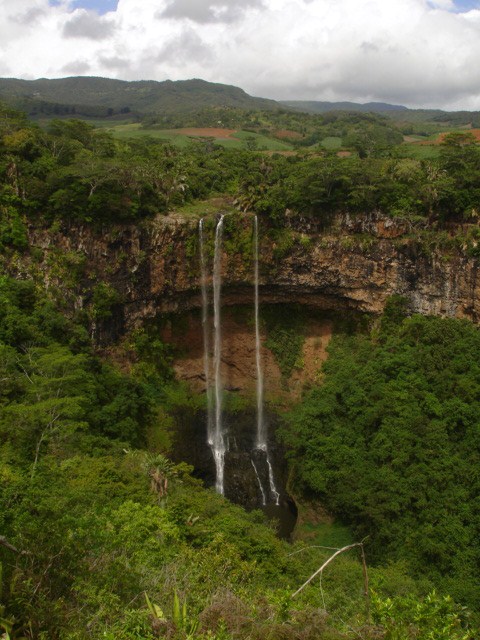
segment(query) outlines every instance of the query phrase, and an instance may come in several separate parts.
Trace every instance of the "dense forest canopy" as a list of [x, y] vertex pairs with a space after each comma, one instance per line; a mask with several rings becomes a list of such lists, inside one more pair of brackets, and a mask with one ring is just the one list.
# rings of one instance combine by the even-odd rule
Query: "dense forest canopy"
[[285, 437], [289, 445], [298, 482], [321, 498], [321, 503], [351, 526], [359, 538], [369, 535], [369, 550], [374, 558], [403, 560], [419, 575], [430, 574], [436, 584], [441, 584], [458, 598], [475, 606], [480, 597], [477, 578], [480, 570], [478, 541], [480, 520], [476, 498], [479, 493], [479, 466], [480, 332], [470, 322], [418, 316], [402, 319], [402, 300], [391, 300], [378, 329], [369, 335], [344, 335], [334, 340], [324, 370], [324, 384], [310, 391], [291, 415]]
[[[477, 219], [480, 195], [480, 148], [472, 134], [455, 132], [445, 136], [438, 160], [422, 160], [394, 157], [395, 131], [372, 115], [358, 114], [347, 119], [354, 155], [340, 158], [334, 153], [316, 151], [289, 156], [221, 148], [208, 140], [196, 139], [184, 150], [146, 137], [117, 141], [108, 133], [80, 120], [53, 120], [44, 131], [33, 125], [20, 113], [2, 106], [0, 116], [0, 173], [2, 181], [3, 232], [22, 245], [21, 216], [35, 217], [40, 212], [45, 219], [81, 220], [95, 223], [140, 220], [196, 199], [203, 199], [217, 193], [228, 193], [236, 198], [240, 207], [254, 211], [282, 227], [286, 209], [319, 218], [334, 210], [364, 213], [379, 209], [392, 216], [422, 217], [432, 221]], [[333, 118], [328, 126], [343, 127], [345, 115]]]
[[[202, 486], [187, 465], [169, 460], [177, 410], [197, 415], [205, 411], [205, 400], [174, 379], [171, 348], [149, 327], [129, 333], [122, 346], [128, 366], [116, 365], [96, 348], [92, 328], [98, 320], [108, 322], [120, 301], [107, 282], [92, 283], [88, 308], [63, 309], [62, 296], [18, 267], [22, 255], [36, 254], [27, 232], [36, 226], [53, 229], [72, 221], [98, 228], [120, 223], [141, 223], [211, 196], [227, 194], [240, 210], [257, 212], [264, 227], [279, 235], [291, 216], [327, 222], [331, 213], [346, 212], [359, 217], [377, 210], [431, 227], [434, 234], [451, 224], [469, 222], [475, 235], [480, 193], [480, 149], [473, 135], [456, 131], [444, 137], [438, 158], [422, 160], [399, 155], [399, 132], [382, 117], [369, 114], [325, 114], [305, 134], [349, 138], [350, 156], [301, 144], [294, 155], [271, 154], [252, 149], [226, 149], [207, 139], [194, 139], [184, 149], [149, 137], [120, 140], [82, 120], [52, 120], [42, 129], [14, 110], [2, 105], [0, 117], [0, 630], [6, 638], [146, 640], [153, 638], [216, 640], [276, 638], [467, 640], [475, 637], [480, 607], [478, 542], [480, 341], [477, 326], [456, 320], [407, 316], [401, 299], [392, 300], [381, 318], [367, 320], [368, 330], [336, 330], [320, 378], [288, 415], [282, 430], [290, 461], [292, 493], [328, 508], [352, 541], [365, 541], [371, 589], [366, 600], [358, 547], [333, 562], [319, 587], [317, 582], [294, 598], [293, 593], [332, 554], [324, 540], [315, 537], [290, 544], [279, 539], [260, 511], [248, 513]], [[297, 330], [273, 323], [267, 340], [284, 374], [295, 366], [296, 356], [285, 358], [284, 338]], [[285, 118], [303, 118], [277, 112], [269, 120], [278, 128]]]

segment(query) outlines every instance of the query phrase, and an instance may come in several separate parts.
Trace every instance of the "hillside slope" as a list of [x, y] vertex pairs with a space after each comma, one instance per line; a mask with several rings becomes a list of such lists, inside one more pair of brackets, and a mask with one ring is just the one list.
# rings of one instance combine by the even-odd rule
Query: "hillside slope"
[[359, 103], [346, 101], [338, 102], [297, 100], [279, 101], [285, 107], [312, 114], [321, 114], [333, 111], [342, 111], [376, 113], [387, 116], [398, 122], [421, 123], [435, 123], [442, 124], [479, 126], [480, 118], [480, 111], [459, 111], [451, 112], [438, 109], [412, 109], [404, 106], [380, 102]]
[[10, 78], [0, 78], [0, 99], [18, 108], [22, 108], [31, 114], [44, 113], [94, 115], [110, 115], [133, 112], [140, 114], [159, 112], [187, 112], [211, 106], [269, 110], [280, 108], [279, 104], [272, 100], [252, 97], [240, 88], [196, 79], [181, 81], [135, 81], [131, 82], [95, 77], [68, 77], [70, 78], [52, 79], [25, 80]]

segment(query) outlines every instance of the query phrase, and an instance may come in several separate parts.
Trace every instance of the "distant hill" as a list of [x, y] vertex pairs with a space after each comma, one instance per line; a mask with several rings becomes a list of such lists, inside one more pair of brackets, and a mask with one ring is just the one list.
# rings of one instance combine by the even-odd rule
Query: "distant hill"
[[[402, 125], [410, 123], [415, 131], [422, 128], [423, 123], [432, 123], [435, 127], [456, 126], [466, 126], [480, 127], [480, 112], [448, 112], [430, 109], [410, 109], [404, 106], [378, 102], [370, 103], [309, 101], [297, 100], [277, 102], [273, 100], [251, 96], [238, 87], [195, 79], [179, 81], [124, 81], [98, 77], [79, 76], [57, 79], [26, 80], [11, 78], [0, 78], [0, 100], [27, 113], [32, 118], [70, 117], [147, 121], [178, 126], [183, 126], [192, 114], [209, 111], [209, 126], [216, 126], [217, 111], [223, 111], [218, 117], [224, 122], [230, 121], [233, 110], [240, 112], [259, 111], [274, 113], [284, 112], [309, 114], [320, 116], [328, 112], [351, 112], [372, 113], [391, 118], [408, 133], [409, 128]], [[192, 121], [188, 126], [205, 126]]]
[[292, 100], [280, 102], [283, 106], [311, 114], [321, 114], [333, 111], [366, 112], [371, 112], [390, 117], [397, 122], [422, 123], [434, 123], [458, 126], [469, 125], [476, 127], [480, 127], [480, 111], [462, 111], [450, 112], [437, 109], [411, 109], [404, 106], [380, 102], [358, 103], [345, 101], [341, 102], [313, 101]]
[[130, 114], [166, 113], [195, 111], [207, 107], [228, 107], [259, 110], [272, 110], [282, 108], [280, 104], [272, 100], [252, 97], [240, 88], [228, 85], [213, 83], [198, 79], [179, 81], [125, 81], [96, 77], [69, 77], [60, 79], [51, 79], [25, 80], [9, 78], [0, 79], [0, 99], [35, 116], [61, 115], [103, 117]]
[[296, 109], [308, 113], [323, 113], [331, 111], [347, 111], [374, 112], [383, 113], [389, 111], [408, 111], [407, 107], [399, 105], [394, 105], [380, 102], [358, 103], [343, 101], [345, 102], [309, 101], [296, 100], [292, 101], [280, 101], [282, 105]]

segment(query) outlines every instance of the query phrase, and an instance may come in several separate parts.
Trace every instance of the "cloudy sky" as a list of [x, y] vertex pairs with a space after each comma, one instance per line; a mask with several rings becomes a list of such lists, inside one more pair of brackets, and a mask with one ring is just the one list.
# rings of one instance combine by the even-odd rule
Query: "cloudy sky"
[[0, 76], [27, 78], [96, 75], [127, 80], [140, 79], [160, 80], [198, 78], [240, 86], [250, 94], [277, 99], [383, 101], [415, 107], [438, 107], [450, 109], [480, 109], [480, 0], [0, 0]]

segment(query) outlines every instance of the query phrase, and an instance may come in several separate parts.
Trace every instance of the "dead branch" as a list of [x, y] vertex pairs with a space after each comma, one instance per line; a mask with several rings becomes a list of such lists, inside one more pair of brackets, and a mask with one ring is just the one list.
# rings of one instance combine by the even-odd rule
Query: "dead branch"
[[0, 536], [0, 545], [20, 555], [28, 555], [30, 552], [17, 549], [15, 546], [8, 542], [8, 540], [4, 537], [6, 536]]
[[323, 572], [323, 571], [334, 558], [340, 554], [353, 548], [358, 546], [362, 546], [362, 543], [353, 543], [355, 544], [348, 545], [344, 547], [339, 549], [333, 554], [322, 564], [320, 568], [315, 571], [307, 580], [292, 596], [292, 598], [299, 594], [317, 575]]
[[363, 572], [364, 576], [364, 589], [367, 602], [367, 616], [369, 617], [368, 588], [368, 576], [366, 563], [363, 542], [358, 543], [354, 543], [338, 549], [323, 563], [321, 567], [314, 572], [307, 580], [292, 596], [293, 599], [297, 595], [318, 575], [323, 575], [323, 571], [333, 560], [336, 557], [342, 553], [356, 547], [360, 547], [361, 551]]

